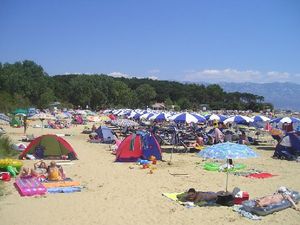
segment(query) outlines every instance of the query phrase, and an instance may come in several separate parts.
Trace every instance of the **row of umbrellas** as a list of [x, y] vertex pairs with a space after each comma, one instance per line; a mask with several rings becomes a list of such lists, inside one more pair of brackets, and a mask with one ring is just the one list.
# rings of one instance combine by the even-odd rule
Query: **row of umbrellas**
[[128, 117], [129, 118], [145, 120], [164, 121], [173, 121], [177, 123], [196, 123], [210, 121], [215, 121], [213, 120], [220, 121], [225, 123], [233, 123], [242, 124], [254, 122], [259, 122], [263, 121], [264, 122], [270, 120], [269, 118], [262, 116], [257, 116], [253, 118], [248, 117], [246, 116], [238, 115], [227, 118], [226, 116], [213, 114], [211, 115], [203, 116], [199, 114], [195, 113], [190, 113], [186, 112], [173, 115], [171, 115], [167, 113], [160, 113], [156, 114], [150, 112], [142, 114], [135, 112], [131, 112]]

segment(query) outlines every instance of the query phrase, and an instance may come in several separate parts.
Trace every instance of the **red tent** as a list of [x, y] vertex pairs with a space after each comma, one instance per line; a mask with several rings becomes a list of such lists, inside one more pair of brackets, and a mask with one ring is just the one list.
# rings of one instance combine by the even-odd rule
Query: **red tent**
[[157, 141], [154, 136], [155, 135], [143, 133], [143, 135], [139, 134], [132, 134], [130, 135], [122, 141], [117, 150], [116, 155], [116, 161], [121, 162], [134, 162], [138, 160], [139, 158], [148, 159], [152, 156], [155, 156], [157, 160], [162, 160], [161, 149]]
[[48, 135], [43, 135], [33, 140], [28, 146], [21, 154], [18, 158], [22, 158], [26, 156], [26, 154], [30, 154], [34, 155], [38, 158], [45, 158], [49, 157], [60, 158], [64, 155], [68, 155], [72, 159], [77, 159], [77, 155], [72, 147], [67, 141], [62, 138], [57, 136], [58, 135], [54, 135], [46, 134]]
[[131, 134], [122, 141], [117, 150], [116, 157], [116, 161], [135, 161], [142, 156], [142, 149], [141, 142], [141, 138], [139, 135], [133, 136], [135, 135]]

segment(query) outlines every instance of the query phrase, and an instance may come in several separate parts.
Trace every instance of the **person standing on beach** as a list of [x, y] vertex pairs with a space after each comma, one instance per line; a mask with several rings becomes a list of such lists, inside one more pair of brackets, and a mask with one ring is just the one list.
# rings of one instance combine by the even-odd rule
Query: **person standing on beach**
[[28, 125], [27, 116], [24, 116], [23, 121], [24, 131], [24, 135], [26, 135], [26, 133]]

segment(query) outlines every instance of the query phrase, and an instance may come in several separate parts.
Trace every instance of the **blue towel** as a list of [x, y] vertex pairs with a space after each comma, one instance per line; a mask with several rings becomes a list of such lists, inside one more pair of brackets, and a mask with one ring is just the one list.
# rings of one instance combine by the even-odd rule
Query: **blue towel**
[[60, 187], [48, 188], [47, 191], [49, 193], [66, 193], [79, 192], [81, 191], [81, 187], [77, 186], [73, 186], [75, 187]]

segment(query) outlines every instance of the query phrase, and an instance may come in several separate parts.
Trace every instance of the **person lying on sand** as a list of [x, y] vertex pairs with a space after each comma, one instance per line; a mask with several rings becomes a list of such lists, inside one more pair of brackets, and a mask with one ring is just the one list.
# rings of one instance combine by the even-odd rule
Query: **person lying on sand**
[[[225, 193], [224, 191], [214, 192], [207, 192], [197, 191], [193, 188], [190, 188], [188, 191], [181, 200], [181, 201], [186, 202], [192, 202], [196, 204], [197, 203], [204, 201], [208, 202], [209, 201], [217, 200], [218, 196], [226, 194]], [[235, 187], [231, 194], [235, 197], [236, 193], [241, 189]]]
[[266, 196], [263, 197], [256, 200], [255, 201], [257, 207], [265, 207], [269, 205], [279, 203], [284, 200], [286, 199], [287, 200], [292, 204], [292, 206], [295, 210], [300, 211], [300, 208], [296, 206], [295, 202], [294, 201], [291, 197], [291, 192], [285, 187], [280, 187], [277, 192], [272, 195]]
[[185, 201], [188, 201], [196, 203], [199, 202], [203, 201], [207, 201], [216, 200], [218, 195], [218, 193], [212, 192], [205, 192], [197, 191], [193, 188], [190, 188], [187, 193], [186, 198], [185, 196]]

